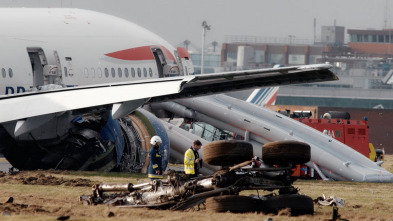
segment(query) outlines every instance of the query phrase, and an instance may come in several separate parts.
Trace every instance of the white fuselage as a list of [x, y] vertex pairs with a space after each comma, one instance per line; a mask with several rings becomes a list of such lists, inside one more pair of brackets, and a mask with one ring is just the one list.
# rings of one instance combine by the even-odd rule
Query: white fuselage
[[[177, 50], [160, 37], [141, 27], [128, 21], [112, 16], [96, 12], [77, 9], [30, 9], [26, 8], [18, 9], [5, 8], [0, 10], [0, 49], [0, 95], [29, 91], [33, 87], [41, 86], [49, 84], [56, 84], [64, 86], [77, 86], [115, 82], [130, 81], [153, 78], [163, 77], [173, 73], [178, 73], [176, 57]], [[188, 60], [182, 59], [185, 69], [184, 73], [192, 73], [193, 69]], [[154, 54], [156, 48], [160, 51]], [[163, 54], [165, 58], [159, 58]], [[159, 71], [159, 66], [163, 67]]]

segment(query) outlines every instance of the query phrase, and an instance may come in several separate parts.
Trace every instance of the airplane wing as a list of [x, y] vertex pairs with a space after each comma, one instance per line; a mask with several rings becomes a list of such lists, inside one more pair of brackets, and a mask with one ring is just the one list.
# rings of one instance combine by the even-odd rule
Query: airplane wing
[[321, 64], [316, 65], [309, 65], [286, 67], [240, 71], [219, 73], [211, 74], [195, 75], [193, 79], [184, 84], [179, 92], [169, 95], [153, 97], [150, 101], [163, 101], [189, 97], [194, 96], [201, 96], [239, 90], [249, 89], [257, 87], [270, 87], [314, 82], [338, 80], [338, 77], [336, 76], [330, 71], [331, 65]]
[[0, 96], [0, 123], [51, 114], [62, 113], [66, 111], [105, 105], [112, 105], [112, 113], [114, 118], [118, 118], [134, 110], [148, 101], [151, 102], [157, 102], [194, 96], [201, 96], [256, 87], [268, 87], [311, 82], [337, 80], [338, 79], [329, 69], [331, 65], [306, 65], [300, 66], [243, 71], [230, 72], [214, 74], [198, 75], [164, 78], [151, 80], [126, 82], [68, 88], [38, 92], [32, 92], [10, 95]]

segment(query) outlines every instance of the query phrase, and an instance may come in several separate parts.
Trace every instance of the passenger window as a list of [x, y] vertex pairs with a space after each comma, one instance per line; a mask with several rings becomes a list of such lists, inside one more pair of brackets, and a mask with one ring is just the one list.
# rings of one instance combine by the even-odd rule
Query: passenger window
[[131, 74], [132, 78], [135, 78], [135, 69], [133, 68], [131, 68]]
[[9, 70], [9, 77], [12, 78], [13, 76], [13, 72], [11, 68], [9, 68], [8, 72]]
[[153, 75], [152, 69], [150, 67], [149, 70], [149, 74], [151, 78]]
[[112, 77], [115, 78], [116, 75], [115, 70], [114, 68], [111, 68]]
[[3, 67], [2, 70], [2, 75], [4, 79], [6, 76], [6, 71]]
[[109, 73], [108, 68], [105, 68], [104, 72], [105, 70], [105, 77], [108, 78], [109, 77]]
[[84, 71], [84, 75], [87, 79], [88, 78], [89, 72], [87, 68], [85, 68]]
[[95, 69], [93, 68], [91, 68], [91, 74], [94, 79], [95, 77]]
[[122, 69], [120, 68], [118, 68], [118, 75], [120, 79], [122, 76]]
[[146, 68], [143, 68], [144, 76], [146, 79], [147, 77], [147, 72]]
[[127, 79], [129, 76], [129, 70], [126, 68], [124, 68], [125, 76]]
[[67, 67], [64, 67], [64, 71], [65, 77], [68, 77], [68, 72]]
[[102, 72], [101, 68], [98, 68], [97, 70], [97, 74], [99, 78], [102, 78]]
[[141, 75], [141, 69], [139, 68], [137, 68], [138, 76], [140, 79]]

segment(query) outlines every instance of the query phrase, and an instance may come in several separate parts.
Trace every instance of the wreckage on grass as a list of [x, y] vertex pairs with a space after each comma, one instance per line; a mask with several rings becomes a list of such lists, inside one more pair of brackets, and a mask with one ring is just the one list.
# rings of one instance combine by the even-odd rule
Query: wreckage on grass
[[[253, 156], [253, 150], [252, 145], [246, 142], [232, 141], [217, 141], [204, 146], [203, 155], [204, 162], [222, 168], [210, 176], [206, 176], [188, 179], [183, 172], [169, 170], [167, 180], [154, 180], [150, 182], [135, 185], [131, 184], [102, 184], [93, 186], [93, 194], [80, 196], [80, 200], [85, 204], [90, 205], [105, 204], [126, 207], [145, 207], [161, 209], [186, 210], [203, 204], [207, 210], [219, 212], [252, 212], [275, 213], [282, 209], [289, 208], [292, 215], [314, 214], [313, 201], [310, 197], [298, 194], [298, 190], [292, 186], [294, 179], [291, 175], [291, 170], [294, 165], [306, 163], [310, 160], [310, 146], [304, 143], [293, 141], [272, 142], [263, 146], [262, 161]], [[259, 195], [243, 196], [238, 194], [244, 190], [262, 190], [271, 191], [278, 190], [278, 194], [272, 193], [263, 196]]]

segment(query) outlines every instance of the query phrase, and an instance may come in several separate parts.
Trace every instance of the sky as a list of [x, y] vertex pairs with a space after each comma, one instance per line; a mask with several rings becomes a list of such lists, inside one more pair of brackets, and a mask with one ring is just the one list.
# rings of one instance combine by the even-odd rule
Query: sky
[[202, 44], [202, 22], [206, 20], [212, 29], [206, 33], [206, 44], [216, 41], [220, 44], [226, 40], [225, 36], [235, 35], [250, 36], [257, 36], [265, 38], [282, 38], [305, 39], [314, 40], [314, 19], [316, 19], [316, 34], [319, 38], [321, 31], [321, 26], [332, 26], [335, 21], [337, 26], [343, 26], [347, 29], [381, 29], [385, 27], [385, 19], [388, 28], [393, 26], [392, 22], [393, 0], [110, 0], [0, 0], [0, 7], [48, 7], [79, 8], [102, 12], [120, 17], [140, 25], [159, 35], [172, 44], [178, 46], [188, 39], [196, 48]]

